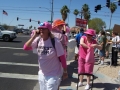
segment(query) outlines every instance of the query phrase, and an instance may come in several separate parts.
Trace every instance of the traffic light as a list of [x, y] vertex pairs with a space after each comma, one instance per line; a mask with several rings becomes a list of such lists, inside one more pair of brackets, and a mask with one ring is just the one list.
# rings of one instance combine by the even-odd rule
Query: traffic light
[[110, 5], [110, 0], [107, 0], [106, 4], [106, 8], [107, 6], [109, 9]]
[[97, 10], [101, 10], [102, 6], [101, 8], [101, 5], [97, 5], [96, 7], [95, 5], [95, 11], [97, 14]]
[[19, 17], [17, 17], [17, 22], [19, 19]]
[[95, 6], [95, 11], [97, 14], [97, 6]]
[[40, 21], [38, 21], [38, 24], [40, 24]]
[[29, 22], [31, 22], [31, 18], [30, 17]]
[[120, 7], [120, 0], [118, 0], [118, 4]]
[[101, 10], [102, 6], [101, 8], [101, 5], [97, 5], [97, 10]]

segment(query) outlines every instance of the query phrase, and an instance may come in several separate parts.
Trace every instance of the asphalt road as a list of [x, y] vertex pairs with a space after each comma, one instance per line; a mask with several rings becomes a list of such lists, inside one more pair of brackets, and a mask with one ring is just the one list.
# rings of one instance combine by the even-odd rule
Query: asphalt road
[[0, 90], [33, 90], [33, 89], [38, 82], [37, 78], [39, 77], [37, 77], [38, 71], [38, 66], [37, 55], [33, 54], [32, 51], [25, 51], [22, 49], [24, 44], [29, 38], [29, 36], [25, 35], [18, 35], [18, 37], [12, 42], [5, 42], [1, 40], [0, 41]]

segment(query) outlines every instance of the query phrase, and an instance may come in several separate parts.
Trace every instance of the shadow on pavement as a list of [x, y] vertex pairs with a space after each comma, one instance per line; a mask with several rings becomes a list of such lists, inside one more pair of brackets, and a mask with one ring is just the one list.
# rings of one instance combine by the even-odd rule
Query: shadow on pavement
[[105, 83], [95, 83], [93, 84], [93, 88], [95, 88], [99, 89], [103, 88], [103, 90], [116, 90], [114, 89], [119, 87], [119, 85], [117, 84]]
[[68, 71], [67, 69], [68, 73], [68, 79], [62, 81], [60, 86], [70, 86], [71, 85], [71, 81], [72, 82], [78, 83], [76, 82], [78, 81], [76, 76], [73, 76], [73, 73], [76, 73], [76, 75], [78, 71], [77, 67], [78, 69], [78, 62], [76, 61], [72, 62], [67, 66]]
[[[38, 82], [37, 80], [29, 80], [21, 79], [7, 78], [0, 78], [0, 81], [3, 81], [1, 82], [0, 83], [0, 90], [40, 90], [38, 89], [34, 89], [36, 85]], [[39, 87], [38, 86], [38, 88], [39, 88]]]
[[[68, 73], [68, 79], [62, 81], [60, 86], [70, 86], [71, 84], [71, 82], [73, 82], [77, 84], [78, 82], [78, 69], [77, 70], [78, 66], [78, 61], [74, 61], [70, 63], [67, 68], [68, 70], [67, 69]], [[86, 75], [83, 81], [84, 83], [86, 80]], [[97, 78], [99, 78], [95, 76], [94, 79], [95, 80]], [[77, 74], [77, 75], [74, 75], [73, 73]]]

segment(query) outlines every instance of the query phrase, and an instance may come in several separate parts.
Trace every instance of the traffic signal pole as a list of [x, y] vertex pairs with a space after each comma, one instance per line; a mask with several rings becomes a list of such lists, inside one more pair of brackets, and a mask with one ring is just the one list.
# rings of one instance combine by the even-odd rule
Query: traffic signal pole
[[52, 0], [51, 4], [52, 4], [51, 16], [51, 25], [53, 21], [53, 0]]

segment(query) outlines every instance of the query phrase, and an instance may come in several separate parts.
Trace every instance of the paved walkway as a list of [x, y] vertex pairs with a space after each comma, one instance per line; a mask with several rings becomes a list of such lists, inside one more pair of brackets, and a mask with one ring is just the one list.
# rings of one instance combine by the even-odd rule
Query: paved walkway
[[[115, 90], [115, 88], [116, 88], [120, 85], [116, 84], [118, 83], [112, 82], [112, 80], [110, 80], [110, 78], [106, 76], [101, 73], [97, 72], [98, 68], [102, 66], [96, 65], [94, 67], [94, 75], [97, 77], [95, 77], [93, 86], [93, 90]], [[69, 78], [61, 82], [60, 89], [61, 90], [76, 90], [76, 85], [78, 80], [77, 77], [77, 62], [76, 62], [73, 60], [69, 61], [67, 61], [68, 66], [68, 70]], [[39, 90], [39, 85], [37, 82], [37, 84], [34, 88], [33, 90]], [[79, 90], [84, 90], [84, 87], [86, 86], [81, 86], [83, 87], [79, 87]], [[85, 85], [86, 84], [86, 80], [85, 79], [83, 84]]]

